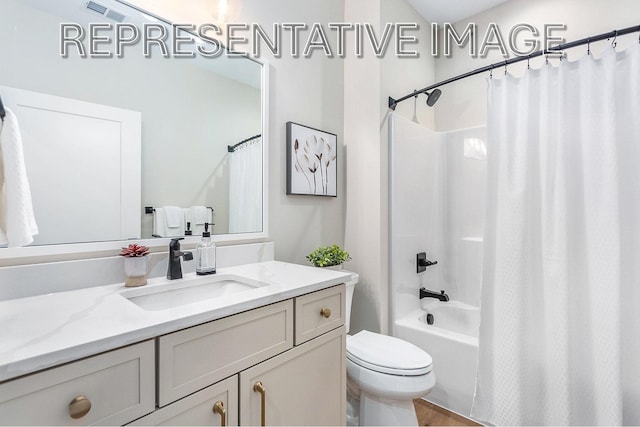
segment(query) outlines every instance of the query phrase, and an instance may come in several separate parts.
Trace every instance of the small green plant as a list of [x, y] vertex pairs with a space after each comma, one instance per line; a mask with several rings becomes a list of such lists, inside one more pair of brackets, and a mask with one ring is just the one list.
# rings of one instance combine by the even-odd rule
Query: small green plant
[[331, 245], [333, 246], [321, 247], [316, 249], [308, 255], [305, 258], [317, 267], [327, 267], [341, 264], [344, 262], [351, 260], [349, 253], [345, 251], [337, 245]]

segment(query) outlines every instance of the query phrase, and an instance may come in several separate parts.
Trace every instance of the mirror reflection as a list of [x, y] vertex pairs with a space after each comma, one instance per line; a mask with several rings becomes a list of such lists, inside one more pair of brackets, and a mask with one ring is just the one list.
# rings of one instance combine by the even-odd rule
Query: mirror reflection
[[[52, 244], [174, 236], [201, 232], [205, 222], [213, 223], [213, 234], [261, 232], [263, 227], [262, 65], [248, 58], [222, 55], [215, 58], [166, 58], [152, 51], [151, 58], [144, 58], [141, 45], [129, 46], [122, 58], [82, 58], [72, 50], [66, 59], [59, 56], [60, 22], [73, 22], [84, 26], [98, 22], [116, 22], [110, 18], [122, 16], [122, 22], [138, 24], [158, 19], [122, 3], [110, 0], [96, 2], [115, 14], [99, 14], [84, 0], [3, 0], [0, 4], [0, 47], [3, 57], [0, 69], [0, 95], [16, 112], [22, 129], [26, 168], [31, 183], [34, 210], [40, 231], [33, 244]], [[125, 125], [113, 116], [120, 113], [139, 121], [138, 141], [123, 137]], [[138, 174], [130, 164], [137, 154], [124, 144], [139, 144], [140, 168]], [[104, 45], [103, 49], [114, 50], [113, 46]]]

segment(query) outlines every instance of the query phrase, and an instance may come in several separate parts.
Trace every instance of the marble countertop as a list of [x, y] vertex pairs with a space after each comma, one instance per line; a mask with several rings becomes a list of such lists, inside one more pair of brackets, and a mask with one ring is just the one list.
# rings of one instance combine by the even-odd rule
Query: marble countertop
[[[164, 278], [150, 279], [147, 285], [140, 288], [126, 288], [122, 283], [43, 295], [0, 302], [0, 381], [6, 380], [85, 357], [148, 339], [181, 329], [340, 284], [349, 279], [349, 273], [274, 261], [263, 262], [219, 269], [215, 276], [197, 276], [193, 273], [184, 275], [183, 279], [170, 281]], [[226, 274], [263, 283], [261, 287], [220, 297], [208, 299], [160, 310], [148, 310], [140, 307], [123, 296], [135, 289], [139, 289], [148, 292], [155, 287], [181, 286], [192, 281], [201, 281], [205, 277], [219, 277]]]

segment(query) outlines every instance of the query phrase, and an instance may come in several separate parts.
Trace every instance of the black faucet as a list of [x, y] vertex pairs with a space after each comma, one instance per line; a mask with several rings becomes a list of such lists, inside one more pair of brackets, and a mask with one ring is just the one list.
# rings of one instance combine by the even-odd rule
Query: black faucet
[[169, 247], [169, 255], [167, 275], [167, 279], [173, 280], [174, 279], [182, 279], [181, 259], [179, 258], [183, 257], [187, 261], [192, 260], [193, 256], [192, 252], [184, 252], [180, 251], [180, 240], [183, 240], [183, 238], [175, 238], [170, 241]]
[[445, 302], [449, 301], [449, 296], [444, 292], [446, 291], [442, 290], [439, 293], [435, 291], [431, 291], [422, 287], [419, 291], [419, 295], [420, 299], [427, 298], [435, 298], [441, 301]]

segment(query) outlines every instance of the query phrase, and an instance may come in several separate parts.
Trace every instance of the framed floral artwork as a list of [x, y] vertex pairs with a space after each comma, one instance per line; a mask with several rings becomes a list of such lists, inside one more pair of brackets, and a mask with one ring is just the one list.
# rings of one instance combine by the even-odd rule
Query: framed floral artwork
[[286, 126], [287, 160], [287, 195], [311, 195], [331, 197], [337, 197], [337, 135], [292, 122], [287, 122]]

